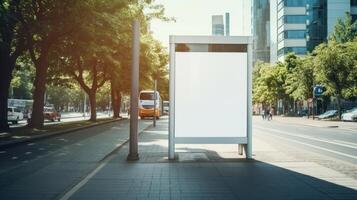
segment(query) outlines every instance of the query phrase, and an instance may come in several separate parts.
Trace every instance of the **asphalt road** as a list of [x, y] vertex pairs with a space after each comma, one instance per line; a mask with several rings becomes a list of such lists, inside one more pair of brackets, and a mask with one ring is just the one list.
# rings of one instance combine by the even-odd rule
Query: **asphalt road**
[[273, 121], [266, 121], [256, 116], [253, 121], [253, 137], [260, 137], [265, 140], [267, 140], [271, 143], [275, 143], [278, 145], [284, 145], [288, 147], [295, 147], [298, 151], [307, 153], [311, 152], [317, 155], [321, 155], [328, 158], [339, 160], [355, 165], [357, 164], [357, 130], [351, 130], [329, 127], [317, 127], [309, 125], [297, 125], [285, 123], [272, 120]]
[[[129, 120], [124, 120], [82, 130], [59, 136], [7, 148], [0, 149], [0, 199], [54, 199], [58, 198], [88, 175], [94, 169], [121, 144], [128, 138], [129, 128]], [[357, 130], [349, 130], [337, 128], [317, 127], [306, 125], [297, 125], [285, 123], [281, 121], [264, 121], [256, 116], [253, 120], [253, 139], [258, 138], [277, 147], [282, 151], [288, 151], [308, 160], [312, 158], [314, 162], [321, 162], [326, 165], [326, 160], [338, 163], [331, 167], [338, 170], [346, 174], [351, 174], [355, 179], [357, 162]], [[152, 124], [152, 120], [139, 120], [139, 130], [143, 130]], [[349, 163], [347, 167], [344, 163]]]
[[[50, 138], [23, 144], [7, 148], [0, 149], [0, 199], [55, 199], [85, 176], [92, 170], [107, 156], [120, 145], [126, 141], [129, 135], [129, 120], [122, 120], [120, 121], [98, 126]], [[139, 131], [143, 130], [152, 124], [152, 120], [139, 120]]]

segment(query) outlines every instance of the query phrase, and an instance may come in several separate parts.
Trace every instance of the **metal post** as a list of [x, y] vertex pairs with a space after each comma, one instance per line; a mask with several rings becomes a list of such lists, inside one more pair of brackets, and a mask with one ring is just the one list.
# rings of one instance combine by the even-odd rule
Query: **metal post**
[[154, 80], [154, 110], [153, 123], [153, 127], [156, 127], [156, 114], [157, 108], [156, 110], [157, 100], [157, 93], [156, 95], [157, 91], [157, 80]]
[[252, 40], [250, 40], [248, 45], [247, 54], [248, 58], [247, 59], [248, 62], [247, 63], [248, 70], [247, 71], [247, 94], [248, 92], [247, 99], [247, 145], [245, 145], [246, 149], [245, 148], [246, 158], [248, 159], [252, 159], [252, 112], [252, 71], [253, 55]]
[[315, 104], [314, 106], [315, 102], [315, 96], [313, 93], [312, 106], [312, 117], [313, 121], [315, 117]]
[[239, 155], [243, 155], [243, 145], [239, 144], [238, 145], [238, 153]]
[[139, 159], [138, 150], [138, 107], [139, 73], [139, 66], [140, 44], [140, 29], [139, 31], [140, 24], [138, 20], [134, 20], [132, 29], [133, 33], [132, 46], [132, 67], [131, 86], [130, 119], [130, 136], [129, 149], [129, 153], [127, 157], [127, 160], [132, 161], [137, 160]]
[[170, 55], [169, 66], [170, 70], [169, 79], [169, 98], [170, 102], [169, 107], [169, 150], [168, 155], [169, 153], [169, 159], [171, 160], [175, 159], [175, 140], [174, 142], [175, 136], [175, 125], [174, 121], [175, 111], [175, 43], [171, 40], [173, 40], [173, 36], [170, 36], [170, 47], [169, 51]]

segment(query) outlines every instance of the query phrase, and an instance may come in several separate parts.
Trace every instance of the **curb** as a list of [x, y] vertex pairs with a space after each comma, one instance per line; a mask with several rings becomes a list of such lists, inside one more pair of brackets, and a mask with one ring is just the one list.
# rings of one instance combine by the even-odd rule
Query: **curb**
[[[322, 123], [320, 124], [309, 123], [307, 119], [307, 121], [306, 123], [302, 123], [298, 122], [298, 123], [290, 121], [286, 121], [278, 119], [279, 120], [275, 120], [275, 121], [288, 124], [295, 125], [299, 125], [311, 127], [320, 128], [336, 128], [342, 130], [353, 131], [357, 130], [352, 127], [344, 127], [339, 124], [332, 124], [330, 125], [326, 123], [330, 122], [328, 121], [321, 120]], [[347, 123], [342, 121], [341, 121], [337, 121], [337, 123]], [[313, 122], [317, 122], [319, 121], [315, 121]], [[324, 124], [325, 122], [326, 124]]]
[[40, 135], [29, 137], [31, 138], [26, 138], [18, 140], [13, 140], [6, 142], [2, 142], [4, 143], [0, 144], [0, 148], [6, 148], [28, 142], [40, 140], [56, 136], [70, 133], [71, 132], [77, 131], [102, 125], [107, 124], [114, 122], [123, 120], [123, 118], [119, 118], [121, 119], [114, 119], [103, 122], [98, 122], [93, 124], [87, 125], [81, 127], [77, 127], [68, 129], [61, 131], [62, 130], [52, 132], [47, 134]]

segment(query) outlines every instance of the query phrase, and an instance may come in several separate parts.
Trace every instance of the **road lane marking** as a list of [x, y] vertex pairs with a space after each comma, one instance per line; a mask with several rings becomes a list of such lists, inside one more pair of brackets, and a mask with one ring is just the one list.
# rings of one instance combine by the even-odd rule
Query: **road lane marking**
[[103, 163], [102, 163], [94, 170], [83, 179], [77, 184], [69, 191], [63, 196], [59, 199], [62, 200], [66, 200], [68, 199], [82, 187], [93, 177], [108, 163], [105, 162]]
[[357, 156], [355, 156], [348, 154], [332, 150], [322, 147], [317, 146], [302, 142], [291, 139], [290, 139], [280, 136], [269, 133], [264, 133], [263, 131], [263, 134], [267, 134], [271, 135], [275, 137], [281, 138], [281, 139], [293, 142], [307, 146], [317, 149], [333, 153], [343, 156], [348, 157], [354, 159], [356, 159], [357, 161]]
[[354, 146], [357, 148], [357, 143], [354, 143], [340, 140], [333, 140], [337, 142], [343, 143]]
[[[98, 172], [112, 160], [113, 160], [119, 151], [129, 142], [129, 138], [125, 138], [123, 143], [117, 144], [115, 148], [101, 160], [99, 162], [101, 163], [83, 179], [68, 191], [63, 194], [59, 200], [67, 200], [69, 199], [77, 192], [87, 183], [88, 183], [90, 179], [94, 177]], [[152, 123], [148, 123], [147, 127], [142, 129], [139, 126], [140, 130], [139, 129], [138, 132], [140, 134], [145, 131], [147, 131], [147, 129], [151, 127], [150, 124]]]
[[306, 139], [314, 140], [316, 141], [323, 142], [336, 145], [342, 146], [354, 149], [357, 149], [357, 146], [352, 146], [357, 144], [353, 143], [352, 144], [354, 145], [339, 143], [340, 142], [336, 142], [320, 139], [309, 136], [306, 136], [294, 134], [288, 132], [272, 129], [269, 128], [257, 127], [259, 129], [263, 129], [279, 133], [292, 136], [294, 137], [298, 137]]

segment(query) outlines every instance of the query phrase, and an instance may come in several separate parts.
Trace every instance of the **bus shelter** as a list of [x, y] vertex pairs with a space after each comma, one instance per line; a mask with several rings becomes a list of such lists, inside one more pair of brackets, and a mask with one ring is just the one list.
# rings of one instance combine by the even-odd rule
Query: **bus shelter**
[[252, 38], [248, 36], [170, 36], [170, 97], [169, 130], [169, 159], [175, 159], [175, 144], [238, 144], [241, 151], [244, 147], [246, 158], [252, 158], [252, 56]]

